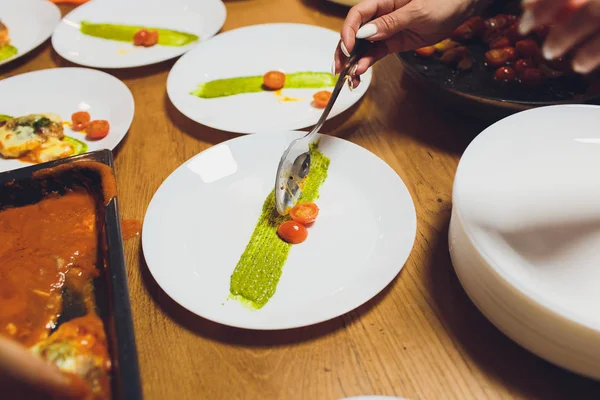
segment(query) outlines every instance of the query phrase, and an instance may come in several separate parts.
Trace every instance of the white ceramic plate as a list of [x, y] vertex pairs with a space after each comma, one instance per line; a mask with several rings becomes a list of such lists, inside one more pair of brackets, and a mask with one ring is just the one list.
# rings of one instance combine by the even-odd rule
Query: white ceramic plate
[[467, 292], [486, 316], [510, 337], [528, 349], [554, 363], [600, 380], [600, 316], [597, 311], [600, 300], [600, 254], [597, 250], [600, 246], [600, 180], [597, 173], [600, 169], [600, 139], [598, 129], [600, 106], [569, 105], [539, 108], [514, 115], [494, 124], [478, 136], [464, 153], [457, 171], [453, 194], [453, 211], [450, 234], [451, 253], [456, 271]]
[[[73, 113], [79, 111], [88, 111], [93, 119], [109, 120], [110, 132], [105, 138], [95, 141], [86, 140], [83, 133], [71, 131], [70, 127], [65, 127], [65, 134], [88, 144], [88, 152], [103, 149], [114, 149], [125, 136], [131, 124], [134, 113], [134, 100], [132, 94], [123, 82], [104, 72], [82, 68], [58, 68], [32, 72], [19, 75], [0, 81], [0, 93], [10, 93], [10, 96], [0, 96], [0, 115], [20, 116], [35, 113], [56, 113], [65, 121], [70, 121]], [[31, 165], [17, 160], [8, 160], [0, 157], [0, 172], [19, 168]]]
[[41, 44], [50, 37], [55, 28], [60, 21], [61, 15], [60, 10], [53, 4], [46, 0], [0, 0], [0, 20], [7, 26], [12, 45], [17, 48], [18, 53], [13, 57], [0, 61], [0, 65], [7, 63], [20, 57], [26, 54]]
[[[177, 57], [195, 47], [198, 43], [215, 35], [222, 27], [226, 17], [226, 9], [221, 0], [204, 0], [200, 1], [190, 0], [94, 0], [77, 8], [63, 18], [52, 37], [52, 44], [59, 55], [70, 61], [81, 65], [99, 68], [126, 68], [137, 67], [156, 63]], [[156, 45], [149, 48], [137, 47], [130, 43], [108, 40], [83, 34], [79, 30], [81, 21], [145, 26], [175, 30], [193, 34], [200, 37], [199, 41], [180, 47], [175, 47]]]
[[275, 172], [281, 155], [291, 140], [306, 133], [300, 132], [243, 136], [212, 147], [188, 161], [168, 177], [155, 194], [146, 213], [142, 235], [143, 250], [150, 272], [165, 292], [185, 308], [209, 320], [236, 327], [266, 330], [294, 328], [313, 324], [339, 316], [363, 304], [383, 289], [401, 270], [411, 251], [416, 233], [416, 214], [410, 194], [399, 176], [383, 161], [363, 148], [338, 138], [322, 135], [320, 149], [331, 161], [328, 177], [320, 191], [319, 205], [320, 213], [305, 242], [292, 248], [275, 294], [263, 308], [257, 311], [249, 310], [236, 301], [228, 300], [230, 277], [256, 225], [264, 200], [273, 188]]
[[[339, 40], [339, 33], [320, 27], [298, 24], [266, 24], [246, 27], [224, 33], [207, 42], [201, 44], [177, 61], [170, 73], [167, 84], [168, 95], [175, 107], [190, 119], [213, 128], [237, 133], [280, 132], [308, 127], [316, 123], [323, 111], [311, 106], [313, 94], [323, 89], [284, 89], [282, 94], [302, 101], [282, 102], [276, 94], [270, 92], [252, 93], [212, 99], [202, 99], [190, 94], [200, 83], [217, 79], [246, 76], [261, 76], [272, 70], [279, 70], [286, 73], [310, 71], [315, 72], [330, 72], [333, 60], [333, 54]], [[364, 95], [371, 81], [371, 70], [363, 75], [361, 84], [354, 92], [345, 87], [339, 96], [329, 118], [333, 117], [348, 109]]]

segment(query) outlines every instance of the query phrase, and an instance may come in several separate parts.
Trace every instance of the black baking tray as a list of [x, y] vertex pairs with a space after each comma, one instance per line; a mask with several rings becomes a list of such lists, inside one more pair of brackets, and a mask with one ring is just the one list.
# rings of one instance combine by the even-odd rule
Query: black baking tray
[[[111, 399], [135, 400], [143, 399], [128, 287], [123, 243], [117, 197], [115, 196], [105, 205], [100, 219], [104, 226], [104, 238], [102, 257], [98, 261], [99, 275], [94, 282], [97, 312], [104, 322], [110, 355], [112, 360], [111, 381]], [[60, 175], [60, 179], [54, 178], [34, 178], [33, 174], [41, 170], [84, 161], [101, 163], [114, 168], [112, 152], [108, 150], [101, 150], [80, 155], [0, 173], [0, 211], [8, 207], [16, 207], [39, 202], [48, 192], [59, 192], [64, 190], [66, 181], [78, 185], [77, 178], [70, 179], [68, 170]], [[59, 324], [72, 318], [79, 317], [77, 304], [66, 304], [64, 312], [59, 319]], [[87, 188], [93, 190], [101, 190], [99, 174], [90, 169], [81, 175], [97, 184]]]

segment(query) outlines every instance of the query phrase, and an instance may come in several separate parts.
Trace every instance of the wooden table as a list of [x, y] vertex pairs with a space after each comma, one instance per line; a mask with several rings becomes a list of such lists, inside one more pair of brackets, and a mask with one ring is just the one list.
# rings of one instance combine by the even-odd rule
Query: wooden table
[[[239, 330], [209, 322], [182, 309], [160, 289], [147, 270], [138, 238], [126, 242], [129, 281], [144, 392], [147, 399], [338, 399], [342, 397], [372, 394], [395, 395], [413, 399], [559, 399], [600, 398], [600, 384], [571, 374], [549, 364], [522, 349], [499, 332], [478, 312], [459, 284], [449, 258], [447, 237], [453, 177], [462, 151], [486, 124], [457, 116], [436, 105], [416, 85], [403, 76], [401, 63], [392, 55], [374, 67], [374, 81], [362, 103], [326, 124], [323, 131], [352, 141], [377, 154], [395, 169], [408, 186], [415, 202], [419, 227], [414, 249], [402, 273], [378, 297], [344, 316], [316, 326], [281, 332], [259, 332]], [[171, 105], [166, 94], [166, 80], [173, 61], [134, 70], [108, 71], [125, 82], [136, 99], [136, 114], [128, 136], [116, 151], [116, 166], [122, 217], [142, 219], [152, 195], [166, 177], [184, 161], [212, 145], [237, 136], [200, 126], [183, 116]], [[339, 30], [347, 9], [321, 0], [232, 0], [226, 2], [228, 15], [223, 31], [247, 25], [270, 22], [302, 22]], [[40, 49], [0, 69], [1, 78], [41, 69], [73, 65], [57, 56], [48, 41]], [[73, 7], [61, 6], [64, 13]]]

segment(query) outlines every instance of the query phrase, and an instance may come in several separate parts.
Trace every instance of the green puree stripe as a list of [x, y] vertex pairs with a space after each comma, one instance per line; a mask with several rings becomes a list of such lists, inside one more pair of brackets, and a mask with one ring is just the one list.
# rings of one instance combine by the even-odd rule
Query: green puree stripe
[[[290, 250], [291, 245], [280, 239], [277, 233], [277, 227], [282, 223], [289, 220], [289, 216], [280, 216], [276, 210], [273, 190], [265, 201], [258, 222], [247, 246], [231, 276], [230, 287], [231, 297], [256, 309], [262, 308], [270, 299], [274, 295]], [[311, 168], [302, 194], [298, 202], [314, 202], [319, 196], [319, 189], [327, 177], [330, 160], [317, 149], [318, 142], [311, 146]]]
[[[192, 91], [191, 94], [202, 98], [211, 98], [224, 97], [238, 94], [260, 92], [265, 90], [263, 87], [263, 76], [250, 76], [215, 80], [199, 84], [196, 90]], [[329, 73], [321, 72], [299, 72], [287, 74], [284, 86], [285, 89], [298, 89], [303, 88], [307, 89], [320, 88], [326, 88], [335, 86], [337, 79]]]
[[133, 38], [136, 32], [142, 29], [158, 31], [158, 45], [173, 46], [177, 47], [187, 45], [198, 40], [198, 36], [188, 33], [164, 29], [140, 26], [134, 26], [113, 24], [97, 23], [93, 23], [86, 21], [81, 21], [80, 31], [87, 35], [112, 40], [126, 42], [133, 42]]

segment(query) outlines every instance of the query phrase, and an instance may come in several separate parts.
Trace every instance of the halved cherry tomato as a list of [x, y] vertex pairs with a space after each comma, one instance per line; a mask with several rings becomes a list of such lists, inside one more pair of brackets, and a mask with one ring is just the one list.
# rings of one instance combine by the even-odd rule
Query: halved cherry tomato
[[514, 44], [518, 41], [525, 39], [525, 37], [520, 34], [519, 29], [519, 24], [520, 23], [516, 22], [507, 29], [505, 33], [506, 36], [512, 44]]
[[492, 49], [485, 53], [485, 58], [487, 63], [492, 66], [498, 67], [514, 59], [516, 55], [513, 47], [506, 47], [499, 49]]
[[263, 77], [263, 83], [265, 87], [271, 90], [278, 90], [283, 88], [285, 83], [286, 76], [283, 72], [277, 71], [268, 71]]
[[419, 48], [415, 50], [416, 54], [422, 57], [429, 57], [433, 55], [435, 53], [436, 49], [434, 46], [428, 46], [420, 48]]
[[466, 21], [456, 29], [451, 35], [452, 39], [462, 41], [470, 40], [476, 35], [483, 31], [485, 27], [484, 20], [480, 17], [472, 17]]
[[530, 85], [538, 85], [542, 83], [544, 78], [543, 73], [540, 69], [536, 68], [529, 68], [524, 70], [520, 77], [521, 81], [525, 84]]
[[134, 45], [137, 46], [144, 46], [148, 38], [149, 34], [148, 30], [144, 29], [141, 29], [135, 33], [133, 39]]
[[464, 58], [468, 57], [469, 53], [468, 48], [464, 46], [459, 46], [461, 47], [452, 48], [444, 52], [440, 58], [441, 63], [450, 64], [458, 62]]
[[518, 59], [514, 65], [516, 71], [519, 75], [523, 73], [526, 69], [535, 67], [534, 66], [533, 61], [530, 59]]
[[91, 118], [89, 113], [84, 111], [73, 113], [71, 118], [72, 122], [72, 129], [76, 131], [80, 131], [84, 130], [89, 122], [90, 122]]
[[539, 46], [535, 40], [531, 39], [526, 39], [516, 42], [515, 46], [517, 51], [524, 57], [530, 57], [535, 59], [539, 58], [541, 53]]
[[324, 108], [326, 107], [328, 103], [332, 93], [328, 91], [320, 91], [313, 95], [313, 106], [317, 108]]
[[491, 41], [489, 45], [491, 49], [495, 49], [507, 47], [511, 45], [509, 38], [505, 36], [500, 36]]
[[291, 220], [284, 223], [279, 226], [277, 230], [278, 235], [285, 241], [292, 244], [297, 244], [301, 243], [307, 239], [308, 233], [307, 228], [303, 225], [295, 221]]
[[109, 132], [110, 128], [108, 121], [104, 120], [93, 120], [88, 123], [86, 130], [87, 136], [91, 139], [101, 139], [107, 136]]
[[302, 224], [307, 225], [312, 224], [318, 216], [319, 210], [318, 206], [314, 203], [302, 203], [295, 206], [290, 212], [290, 216], [293, 220]]
[[145, 41], [144, 46], [145, 47], [150, 47], [156, 45], [158, 41], [158, 30], [148, 31], [148, 35]]
[[506, 66], [502, 66], [496, 70], [494, 75], [494, 79], [503, 81], [507, 82], [512, 80], [516, 77], [516, 73], [514, 69], [510, 67]]
[[444, 52], [450, 49], [460, 46], [461, 45], [457, 42], [451, 39], [447, 38], [438, 43], [433, 46], [435, 50], [440, 52]]
[[499, 30], [504, 28], [509, 24], [509, 20], [505, 15], [501, 14], [500, 14], [493, 17], [489, 18], [484, 21], [485, 23], [486, 28], [490, 30]]

